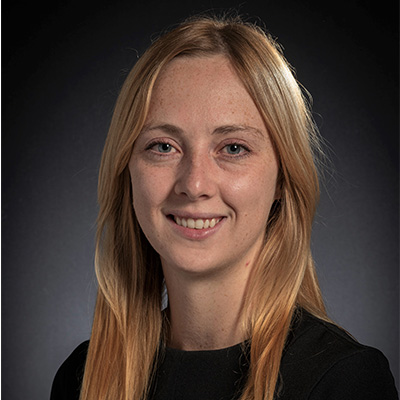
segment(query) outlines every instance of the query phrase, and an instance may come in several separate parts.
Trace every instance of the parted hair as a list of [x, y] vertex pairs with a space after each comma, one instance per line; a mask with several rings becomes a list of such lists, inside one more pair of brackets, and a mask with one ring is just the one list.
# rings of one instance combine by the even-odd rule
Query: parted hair
[[144, 400], [148, 396], [159, 354], [165, 342], [166, 322], [160, 307], [163, 278], [160, 258], [144, 235], [138, 223], [132, 204], [132, 193], [128, 165], [134, 144], [145, 123], [154, 84], [163, 67], [176, 57], [207, 57], [222, 54], [229, 60], [259, 110], [276, 151], [279, 163], [278, 190], [279, 198], [272, 207], [266, 229], [264, 246], [254, 266], [247, 286], [242, 315], [243, 328], [250, 343], [250, 366], [247, 379], [240, 400], [272, 400], [279, 388], [278, 381], [281, 358], [295, 308], [301, 307], [322, 319], [327, 319], [316, 276], [310, 245], [311, 228], [319, 195], [319, 186], [317, 168], [320, 143], [305, 93], [297, 81], [279, 46], [272, 37], [259, 27], [235, 17], [201, 16], [187, 20], [157, 39], [139, 59], [125, 80], [116, 104], [105, 145], [100, 168], [98, 191], [99, 210], [95, 261], [98, 289], [93, 325], [81, 392], [80, 400]]

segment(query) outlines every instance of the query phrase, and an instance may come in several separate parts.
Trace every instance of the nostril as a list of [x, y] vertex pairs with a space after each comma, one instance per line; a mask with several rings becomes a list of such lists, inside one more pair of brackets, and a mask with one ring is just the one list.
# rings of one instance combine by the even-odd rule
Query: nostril
[[175, 192], [180, 195], [185, 195], [191, 200], [196, 200], [200, 198], [212, 197], [215, 193], [215, 185], [214, 176], [205, 168], [200, 165], [194, 167], [192, 166], [186, 170], [181, 172], [183, 173], [177, 178], [175, 186]]

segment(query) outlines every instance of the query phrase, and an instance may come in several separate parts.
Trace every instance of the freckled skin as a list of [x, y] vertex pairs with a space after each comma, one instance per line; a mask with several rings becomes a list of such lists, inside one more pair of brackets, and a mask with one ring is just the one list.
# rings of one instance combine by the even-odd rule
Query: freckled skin
[[[178, 58], [168, 64], [156, 81], [144, 130], [136, 141], [129, 166], [131, 175], [134, 209], [143, 231], [156, 251], [160, 254], [165, 274], [171, 273], [202, 277], [217, 273], [234, 273], [239, 279], [247, 277], [249, 267], [260, 250], [264, 237], [266, 223], [271, 206], [276, 197], [275, 191], [278, 168], [277, 159], [263, 121], [255, 105], [228, 60], [221, 55], [204, 58]], [[223, 217], [220, 228], [213, 234], [203, 240], [190, 240], [178, 233], [168, 215], [177, 210], [193, 214], [207, 213]], [[247, 148], [239, 156], [228, 154], [226, 147], [235, 142]], [[158, 146], [153, 144], [157, 139], [172, 146], [171, 151], [161, 155]], [[221, 126], [252, 127], [220, 133], [214, 133]], [[167, 125], [179, 128], [175, 131], [158, 128]]]

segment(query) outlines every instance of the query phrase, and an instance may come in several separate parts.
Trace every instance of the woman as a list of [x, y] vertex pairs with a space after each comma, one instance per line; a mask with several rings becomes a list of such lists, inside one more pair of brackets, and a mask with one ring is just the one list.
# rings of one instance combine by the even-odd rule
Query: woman
[[116, 105], [102, 159], [99, 182], [99, 205], [96, 265], [99, 287], [91, 339], [77, 348], [60, 369], [53, 384], [52, 398], [111, 399], [396, 399], [397, 395], [387, 361], [379, 351], [360, 345], [329, 321], [321, 298], [310, 250], [311, 227], [319, 192], [316, 166], [320, 150], [317, 134], [301, 90], [276, 43], [257, 27], [234, 20], [222, 20], [201, 17], [185, 22], [153, 43], [127, 77]]

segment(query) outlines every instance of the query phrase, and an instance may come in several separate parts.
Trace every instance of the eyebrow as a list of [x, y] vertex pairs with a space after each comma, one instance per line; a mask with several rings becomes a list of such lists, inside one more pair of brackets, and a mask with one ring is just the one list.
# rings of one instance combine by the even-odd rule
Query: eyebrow
[[223, 135], [229, 134], [230, 133], [246, 131], [255, 135], [256, 136], [264, 136], [264, 134], [258, 129], [257, 128], [246, 125], [224, 125], [219, 127], [218, 127], [214, 130], [212, 134]]
[[[255, 135], [256, 136], [264, 136], [263, 132], [256, 128], [251, 126], [245, 125], [240, 125], [235, 124], [231, 125], [223, 125], [215, 128], [211, 135], [225, 135], [230, 133], [246, 131]], [[174, 125], [170, 124], [159, 124], [161, 125], [150, 126], [152, 125], [143, 126], [142, 133], [155, 130], [161, 130], [167, 133], [174, 134], [183, 134], [184, 130]]]
[[144, 133], [155, 130], [161, 130], [167, 133], [176, 134], [182, 134], [184, 131], [180, 128], [174, 125], [170, 124], [162, 124], [153, 126], [149, 125], [145, 125], [140, 133]]

